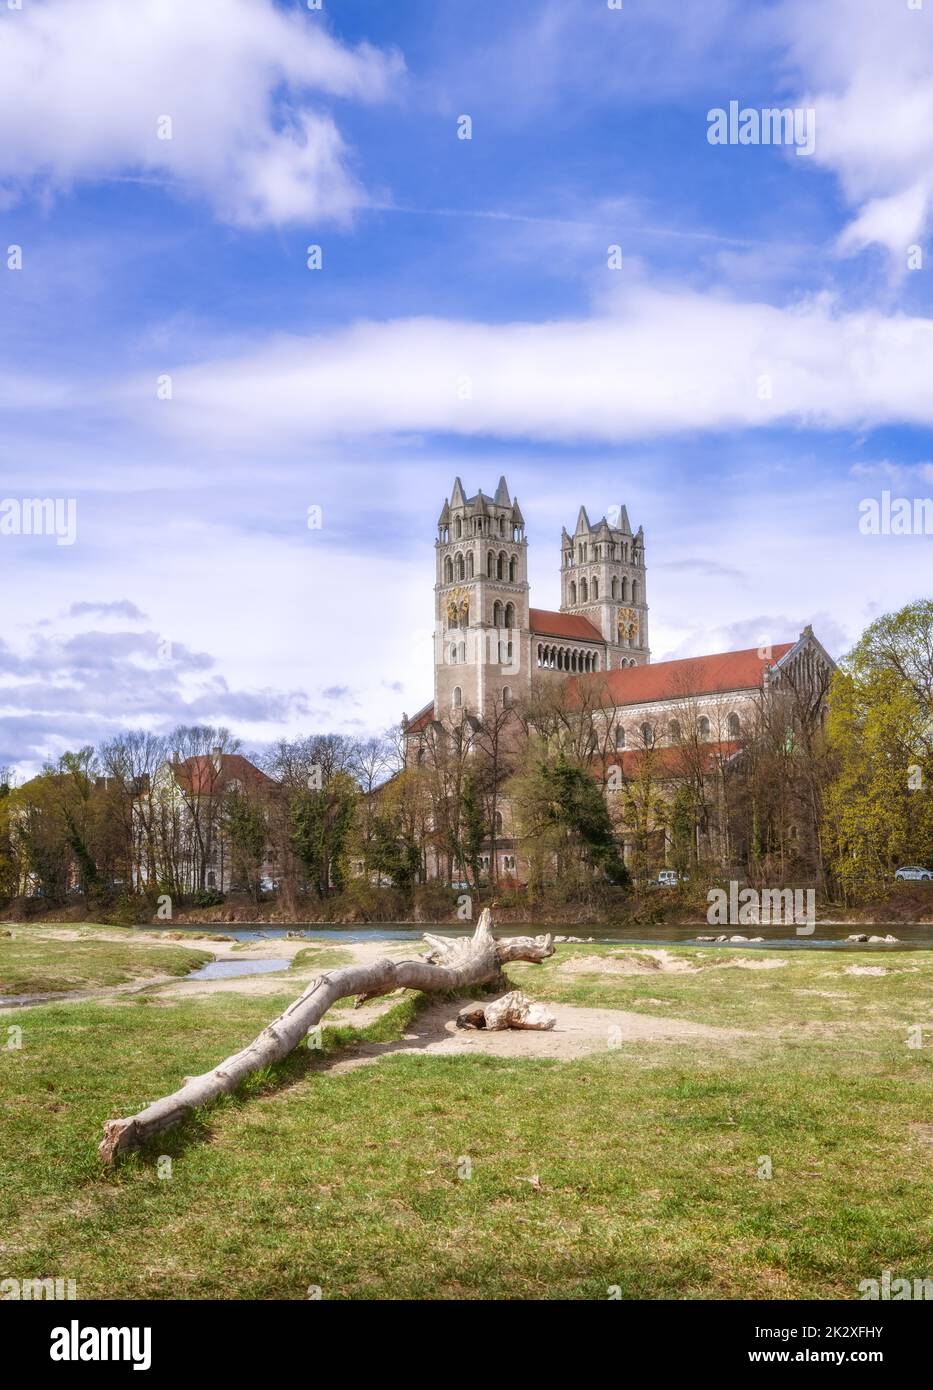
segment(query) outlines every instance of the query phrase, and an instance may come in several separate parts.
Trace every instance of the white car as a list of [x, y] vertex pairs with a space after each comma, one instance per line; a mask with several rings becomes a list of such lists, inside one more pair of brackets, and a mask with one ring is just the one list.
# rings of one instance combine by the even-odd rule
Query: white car
[[683, 882], [688, 882], [688, 876], [684, 874], [680, 874], [677, 870], [668, 868], [660, 870], [657, 881], [659, 886], [674, 887]]
[[895, 875], [896, 880], [904, 881], [933, 880], [933, 870], [914, 865], [915, 866], [904, 866], [897, 869]]

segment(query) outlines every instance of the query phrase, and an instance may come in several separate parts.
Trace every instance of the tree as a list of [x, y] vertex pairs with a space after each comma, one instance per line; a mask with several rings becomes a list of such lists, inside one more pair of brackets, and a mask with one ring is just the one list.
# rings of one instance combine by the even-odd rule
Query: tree
[[266, 822], [262, 807], [241, 788], [229, 792], [225, 797], [223, 809], [223, 828], [230, 848], [232, 876], [234, 882], [244, 882], [255, 901], [259, 902], [261, 869], [264, 861], [267, 835]]
[[828, 728], [837, 761], [837, 773], [827, 793], [824, 836], [834, 873], [842, 884], [854, 889], [889, 881], [899, 863], [933, 864], [933, 721], [930, 716], [933, 687], [933, 602], [921, 601], [879, 619], [870, 626], [836, 673], [831, 689]]

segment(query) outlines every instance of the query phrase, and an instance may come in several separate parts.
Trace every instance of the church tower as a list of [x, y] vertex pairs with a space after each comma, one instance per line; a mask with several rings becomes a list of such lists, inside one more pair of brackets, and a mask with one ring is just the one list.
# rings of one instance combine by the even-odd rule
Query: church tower
[[435, 618], [435, 719], [455, 719], [460, 711], [479, 720], [495, 706], [507, 705], [530, 690], [529, 591], [525, 523], [517, 500], [510, 497], [505, 477], [501, 477], [494, 498], [481, 492], [467, 499], [459, 477], [439, 516], [436, 546]]
[[584, 507], [580, 508], [573, 537], [564, 528], [562, 532], [561, 612], [585, 616], [601, 633], [607, 644], [610, 669], [647, 664], [650, 660], [644, 536], [642, 527], [633, 535], [626, 508], [622, 506], [612, 524], [605, 516], [593, 527]]

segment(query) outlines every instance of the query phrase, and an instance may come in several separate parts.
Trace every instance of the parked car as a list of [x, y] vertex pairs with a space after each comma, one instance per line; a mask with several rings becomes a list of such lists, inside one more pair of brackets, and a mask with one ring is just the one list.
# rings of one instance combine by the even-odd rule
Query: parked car
[[274, 879], [268, 876], [262, 876], [259, 881], [260, 892], [271, 893], [279, 890], [280, 884], [279, 879]]
[[933, 880], [933, 870], [928, 869], [921, 866], [912, 865], [914, 866], [903, 866], [897, 869], [895, 873], [895, 879], [901, 881]]
[[689, 878], [687, 874], [682, 874], [677, 870], [669, 868], [665, 868], [660, 871], [658, 875], [657, 882], [659, 886], [668, 887], [675, 887], [682, 883], [688, 882]]

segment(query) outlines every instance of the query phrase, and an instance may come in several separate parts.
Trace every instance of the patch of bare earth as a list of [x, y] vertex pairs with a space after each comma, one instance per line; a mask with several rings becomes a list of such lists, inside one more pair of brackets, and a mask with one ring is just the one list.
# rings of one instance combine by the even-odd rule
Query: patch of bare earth
[[[509, 1029], [496, 1031], [457, 1028], [457, 1015], [472, 1004], [463, 1000], [437, 1002], [419, 1013], [402, 1039], [387, 1043], [364, 1043], [351, 1045], [336, 1059], [323, 1064], [328, 1071], [341, 1072], [378, 1061], [381, 1057], [399, 1052], [432, 1055], [482, 1054], [506, 1058], [573, 1060], [634, 1042], [691, 1039], [722, 1041], [744, 1036], [739, 1030], [714, 1027], [681, 1019], [663, 1018], [622, 1010], [585, 1008], [549, 1002], [547, 1007], [556, 1017], [554, 1029], [543, 1031]], [[472, 1001], [475, 1008], [486, 1001]]]

